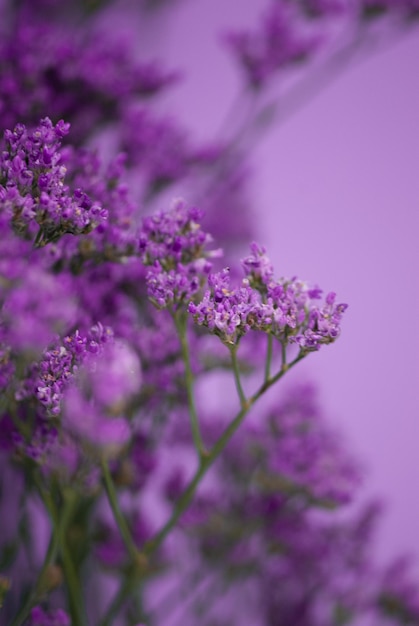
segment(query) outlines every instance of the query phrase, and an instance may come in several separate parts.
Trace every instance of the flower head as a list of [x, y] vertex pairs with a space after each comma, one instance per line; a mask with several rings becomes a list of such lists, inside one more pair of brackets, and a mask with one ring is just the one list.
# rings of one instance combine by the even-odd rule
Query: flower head
[[56, 241], [63, 235], [67, 233], [75, 235], [89, 232], [107, 218], [107, 212], [99, 205], [93, 203], [87, 194], [80, 189], [75, 189], [72, 193], [65, 183], [66, 169], [63, 164], [60, 150], [61, 140], [68, 132], [70, 126], [61, 120], [54, 126], [49, 118], [44, 118], [33, 132], [20, 123], [11, 131], [7, 130], [4, 134], [4, 148], [0, 156], [0, 209], [9, 215], [13, 231], [20, 236], [35, 241], [35, 245], [40, 246]]
[[142, 263], [150, 268], [146, 277], [149, 296], [153, 303], [160, 308], [178, 305], [182, 302], [189, 301], [199, 288], [204, 278], [210, 271], [212, 266], [209, 259], [222, 253], [218, 250], [208, 251], [207, 247], [212, 241], [212, 237], [201, 228], [200, 224], [203, 214], [199, 209], [186, 207], [183, 202], [178, 201], [170, 211], [161, 212], [144, 219], [139, 240], [139, 252]]
[[302, 281], [297, 278], [274, 280], [272, 266], [264, 248], [253, 243], [251, 247], [252, 254], [242, 262], [246, 275], [240, 286], [231, 288], [228, 268], [217, 274], [210, 274], [208, 278], [208, 288], [201, 302], [190, 302], [188, 309], [197, 324], [207, 327], [212, 333], [217, 334], [226, 344], [235, 344], [250, 330], [263, 332], [273, 335], [285, 346], [289, 343], [298, 344], [302, 353], [318, 350], [321, 344], [332, 343], [340, 335], [340, 322], [343, 314], [347, 308], [347, 304], [335, 304], [335, 293], [329, 293], [323, 306], [318, 306], [317, 301], [321, 296], [321, 291], [318, 287], [310, 288]]

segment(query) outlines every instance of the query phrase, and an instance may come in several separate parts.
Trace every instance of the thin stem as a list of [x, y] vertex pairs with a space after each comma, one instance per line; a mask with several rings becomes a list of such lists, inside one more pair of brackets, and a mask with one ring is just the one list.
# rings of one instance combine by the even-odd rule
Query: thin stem
[[36, 602], [43, 588], [46, 572], [55, 559], [57, 553], [59, 542], [59, 532], [54, 522], [51, 518], [52, 531], [49, 543], [42, 566], [40, 570], [33, 590], [29, 595], [10, 626], [20, 626], [28, 616], [29, 612]]
[[[243, 119], [237, 124], [237, 107], [234, 101], [231, 108], [231, 112], [227, 116], [225, 122], [220, 129], [219, 134], [220, 142], [225, 146], [219, 158], [215, 162], [210, 172], [208, 177], [203, 180], [202, 187], [198, 186], [197, 193], [197, 201], [199, 205], [213, 190], [216, 179], [227, 177], [235, 152], [236, 148], [240, 146], [241, 140], [245, 137], [249, 127], [256, 115], [257, 106], [259, 98], [259, 93], [253, 90], [246, 88], [242, 96], [238, 95], [238, 103], [242, 103], [246, 95], [247, 111], [244, 112]], [[230, 120], [230, 115], [235, 115], [234, 119]], [[230, 136], [226, 143], [225, 137]], [[231, 127], [236, 128], [231, 132]]]
[[273, 344], [273, 338], [271, 334], [267, 334], [267, 349], [265, 365], [265, 382], [269, 381], [270, 375], [272, 358]]
[[225, 141], [225, 137], [231, 132], [232, 128], [240, 122], [240, 116], [242, 115], [244, 119], [243, 121], [246, 122], [248, 118], [249, 112], [245, 109], [249, 107], [250, 112], [253, 107], [253, 101], [256, 94], [246, 86], [242, 86], [233, 98], [229, 106], [222, 122], [215, 135], [219, 142], [221, 143]]
[[197, 487], [202, 478], [213, 461], [208, 457], [202, 459], [196, 472], [188, 486], [180, 497], [176, 503], [171, 516], [167, 522], [162, 528], [146, 545], [144, 551], [145, 555], [149, 556], [157, 550], [174, 527], [184, 511], [187, 509], [194, 496]]
[[[69, 523], [73, 514], [76, 501], [74, 494], [67, 495], [62, 515], [59, 526], [59, 539], [61, 558], [66, 582], [70, 612], [72, 619], [72, 625], [77, 626], [82, 626], [85, 622], [81, 587], [80, 580], [73, 561], [73, 558], [68, 545], [66, 536]], [[58, 513], [51, 498], [52, 509], [51, 511], [58, 518]]]
[[115, 488], [107, 461], [102, 457], [101, 464], [105, 488], [109, 503], [121, 536], [130, 557], [133, 562], [137, 562], [139, 553], [131, 534], [129, 528], [120, 508]]
[[65, 502], [63, 512], [60, 518], [56, 507], [50, 493], [45, 491], [39, 481], [36, 482], [39, 493], [50, 516], [52, 522], [57, 531], [57, 537], [67, 588], [70, 612], [73, 626], [81, 626], [85, 623], [84, 616], [83, 601], [79, 578], [73, 562], [71, 553], [66, 540], [66, 532], [74, 510], [75, 498], [71, 497], [65, 498]]
[[[275, 100], [265, 106], [264, 111], [269, 111], [270, 118], [270, 126], [274, 121], [277, 126], [284, 123], [306, 106], [318, 95], [338, 78], [340, 74], [335, 70], [340, 69], [350, 62], [358, 51], [359, 47], [362, 42], [362, 38], [358, 36], [351, 41], [343, 46], [321, 65], [315, 68], [304, 77], [277, 101]], [[257, 132], [260, 133], [261, 129], [256, 115], [255, 123], [250, 130], [253, 131], [257, 128]], [[253, 134], [251, 141], [255, 141], [255, 137]]]
[[196, 471], [189, 484], [175, 505], [172, 514], [166, 523], [156, 535], [146, 545], [144, 551], [145, 556], [149, 556], [157, 550], [175, 526], [183, 513], [188, 507], [192, 500], [199, 484], [201, 480], [211, 466], [225, 448], [232, 437], [244, 420], [250, 409], [265, 392], [281, 378], [297, 363], [305, 357], [305, 353], [300, 352], [296, 358], [285, 368], [281, 368], [277, 374], [263, 383], [259, 389], [249, 398], [233, 420], [226, 428], [213, 447], [201, 461]]
[[191, 366], [189, 346], [186, 332], [187, 330], [187, 318], [181, 314], [175, 313], [173, 317], [180, 341], [181, 345], [181, 353], [185, 368], [185, 384], [187, 393], [190, 421], [194, 444], [200, 460], [207, 454], [200, 430], [198, 417], [196, 409], [193, 389], [194, 383], [194, 379]]
[[238, 362], [237, 357], [237, 351], [238, 345], [234, 345], [229, 347], [230, 351], [233, 368], [234, 375], [236, 387], [240, 401], [241, 407], [246, 407], [247, 400], [241, 384], [240, 371]]
[[81, 591], [79, 578], [73, 562], [71, 553], [64, 537], [61, 537], [61, 555], [68, 593], [71, 616], [72, 616], [72, 625], [77, 626], [84, 624], [83, 613], [81, 603]]
[[281, 356], [282, 368], [286, 368], [287, 364], [286, 359], [287, 358], [286, 351], [286, 345], [285, 341], [281, 341]]
[[280, 371], [273, 377], [269, 379], [269, 387], [276, 383], [282, 376], [299, 362], [308, 355], [307, 354], [306, 352], [300, 351], [296, 358], [288, 364], [282, 367]]

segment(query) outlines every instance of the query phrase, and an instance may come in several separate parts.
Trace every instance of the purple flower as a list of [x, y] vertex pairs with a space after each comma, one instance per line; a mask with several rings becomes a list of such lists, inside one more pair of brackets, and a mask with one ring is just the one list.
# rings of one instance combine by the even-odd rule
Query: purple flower
[[73, 377], [71, 385], [67, 387], [64, 396], [64, 405], [63, 426], [70, 434], [83, 442], [92, 450], [113, 457], [117, 456], [127, 444], [131, 436], [131, 428], [124, 413], [132, 396], [141, 390], [141, 377], [139, 360], [134, 351], [122, 342], [111, 342], [103, 346], [98, 345], [96, 350], [91, 350], [77, 370], [77, 375]]
[[[116, 41], [112, 24], [112, 33], [98, 30], [97, 20], [77, 20], [77, 26], [72, 26], [67, 12], [58, 11], [55, 15], [63, 19], [54, 19], [50, 10], [40, 17], [39, 7], [34, 7], [34, 2], [26, 3], [26, 7], [19, 7], [7, 34], [3, 34], [0, 46], [0, 57], [2, 61], [2, 71], [0, 75], [0, 104], [3, 128], [13, 127], [18, 120], [33, 125], [47, 111], [52, 119], [68, 118], [74, 126], [74, 139], [79, 145], [102, 124], [117, 120], [125, 103], [152, 96], [172, 84], [177, 77], [174, 72], [165, 71], [155, 62], [140, 62], [135, 59], [132, 42], [127, 42], [126, 38]], [[6, 10], [2, 8], [2, 20], [7, 23]], [[77, 7], [72, 5], [72, 9], [77, 11]]]
[[73, 283], [70, 276], [63, 276], [59, 282], [50, 272], [34, 263], [10, 284], [4, 295], [4, 304], [2, 314], [5, 332], [10, 346], [15, 350], [39, 352], [52, 342], [58, 334], [66, 333], [74, 324], [77, 314], [77, 302], [73, 289]]
[[34, 131], [27, 130], [24, 125], [17, 125], [13, 131], [5, 131], [4, 136], [4, 147], [0, 157], [0, 209], [8, 215], [13, 229], [18, 235], [35, 241], [35, 245], [40, 246], [56, 241], [63, 235], [67, 233], [75, 235], [89, 232], [107, 218], [107, 211], [98, 205], [93, 204], [85, 193], [77, 188], [72, 194], [65, 184], [66, 169], [63, 165], [60, 150], [61, 138], [68, 133], [69, 125], [61, 121], [54, 126], [49, 118], [44, 118]]
[[159, 262], [156, 262], [153, 267], [148, 270], [146, 277], [149, 299], [158, 308], [169, 308], [183, 301], [188, 302], [199, 289], [200, 285], [199, 277], [195, 272], [195, 267], [192, 272], [189, 267], [187, 268], [179, 264], [176, 270], [172, 269], [165, 272]]
[[96, 152], [85, 150], [67, 148], [62, 156], [67, 172], [66, 176], [72, 188], [77, 189], [93, 202], [97, 206], [101, 206], [107, 213], [107, 219], [102, 221], [88, 234], [75, 238], [66, 237], [60, 240], [59, 244], [56, 248], [56, 254], [69, 263], [73, 270], [80, 272], [87, 261], [97, 264], [99, 259], [106, 261], [123, 262], [130, 256], [134, 254], [136, 247], [136, 231], [137, 227], [134, 215], [136, 206], [130, 195], [128, 186], [124, 179], [126, 158], [124, 154], [120, 154], [107, 165], [103, 163]]
[[[130, 397], [139, 392], [142, 382], [141, 368], [138, 356], [130, 346], [121, 340], [107, 343], [97, 355], [89, 356], [83, 363], [83, 369], [87, 377], [91, 392], [96, 401], [110, 410], [121, 410], [126, 404]], [[80, 383], [84, 385], [83, 372], [79, 370], [78, 375]]]
[[125, 417], [112, 415], [108, 416], [104, 415], [102, 407], [92, 399], [88, 399], [77, 386], [72, 386], [65, 392], [63, 426], [73, 436], [84, 443], [85, 449], [92, 451], [94, 455], [104, 455], [108, 458], [117, 457], [128, 443], [131, 436], [131, 429]]
[[203, 231], [200, 225], [204, 213], [196, 208], [187, 208], [182, 201], [176, 201], [171, 210], [157, 213], [149, 217], [143, 219], [139, 240], [139, 251], [144, 265], [151, 265], [158, 260], [165, 270], [173, 269], [178, 263], [188, 265], [194, 262], [198, 262], [198, 267], [202, 266], [202, 259], [211, 254], [204, 249], [212, 242], [212, 237]]
[[69, 615], [61, 609], [57, 609], [49, 611], [44, 611], [40, 606], [36, 606], [31, 610], [30, 619], [30, 626], [71, 626], [71, 621]]
[[332, 292], [327, 295], [325, 305], [320, 308], [314, 306], [310, 308], [307, 327], [301, 328], [299, 333], [289, 341], [297, 343], [304, 352], [317, 351], [322, 344], [328, 344], [333, 342], [340, 336], [340, 324], [343, 314], [349, 305], [343, 303], [335, 304], [335, 299], [336, 295]]
[[194, 146], [191, 141], [187, 132], [180, 124], [171, 117], [157, 116], [150, 107], [143, 107], [134, 106], [127, 109], [122, 117], [121, 132], [121, 149], [128, 155], [128, 163], [131, 168], [135, 168], [136, 180], [140, 177], [144, 197], [147, 201], [169, 186], [181, 180], [188, 179], [193, 185], [192, 175], [197, 176], [207, 171], [210, 166], [216, 164], [222, 153], [221, 147], [213, 145]]
[[202, 229], [199, 223], [203, 216], [202, 212], [195, 208], [188, 208], [179, 200], [170, 211], [161, 212], [144, 219], [139, 239], [139, 254], [144, 265], [151, 266], [146, 278], [149, 296], [152, 302], [161, 308], [178, 305], [183, 302], [188, 301], [197, 291], [201, 285], [204, 277], [209, 273], [211, 266], [209, 259], [221, 254], [220, 250], [206, 251], [208, 244], [212, 242], [211, 236]]
[[274, 280], [272, 266], [263, 248], [254, 243], [251, 247], [252, 255], [243, 260], [243, 266], [247, 275], [240, 286], [235, 288], [230, 287], [229, 271], [225, 269], [217, 274], [210, 274], [208, 278], [208, 289], [200, 303], [190, 302], [188, 309], [196, 324], [207, 327], [212, 333], [217, 334], [226, 344], [237, 344], [241, 337], [251, 330], [264, 332], [273, 335], [285, 346], [289, 343], [298, 344], [302, 353], [318, 350], [322, 344], [332, 343], [340, 335], [340, 321], [348, 305], [335, 303], [335, 293], [328, 294], [323, 308], [314, 303], [322, 295], [319, 287], [311, 288], [297, 278]]
[[231, 33], [228, 38], [229, 43], [245, 72], [249, 83], [257, 89], [262, 87], [278, 72], [291, 64], [305, 60], [315, 52], [319, 46], [320, 41], [317, 35], [303, 35], [294, 15], [286, 3], [277, 2], [271, 4], [263, 19], [259, 28], [256, 32], [246, 31]]
[[196, 305], [193, 301], [189, 304], [188, 309], [196, 324], [207, 327], [209, 331], [219, 336], [222, 341], [227, 344], [237, 344], [242, 336], [246, 334], [251, 328], [252, 321], [251, 316], [259, 304], [258, 295], [245, 281], [237, 288], [230, 288], [229, 270], [226, 269], [219, 273], [208, 276], [208, 284], [210, 289], [206, 291], [202, 300]]
[[269, 259], [266, 254], [266, 249], [262, 246], [260, 246], [254, 242], [250, 245], [251, 255], [242, 260], [242, 265], [246, 275], [249, 280], [251, 285], [257, 289], [265, 289], [273, 279], [274, 269]]

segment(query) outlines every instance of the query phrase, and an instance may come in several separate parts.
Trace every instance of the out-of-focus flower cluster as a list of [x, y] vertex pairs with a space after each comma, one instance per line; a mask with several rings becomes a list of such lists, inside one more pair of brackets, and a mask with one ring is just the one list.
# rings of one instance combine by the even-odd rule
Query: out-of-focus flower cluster
[[[162, 70], [155, 62], [136, 62], [127, 42], [117, 40], [96, 28], [89, 29], [89, 20], [86, 29], [65, 26], [61, 21], [47, 20], [35, 3], [23, 2], [20, 11], [12, 21], [8, 33], [2, 37], [0, 49], [0, 108], [3, 128], [13, 127], [16, 120], [22, 120], [33, 125], [47, 112], [53, 120], [65, 118], [71, 121], [75, 128], [73, 142], [83, 142], [86, 135], [95, 131], [101, 126], [119, 117], [122, 104], [128, 99], [150, 97], [172, 83], [175, 77], [174, 72]], [[65, 10], [62, 15], [66, 19]]]
[[[240, 431], [218, 463], [211, 482], [201, 488], [194, 503], [181, 519], [179, 543], [190, 558], [183, 566], [181, 579], [172, 583], [172, 594], [186, 592], [190, 599], [182, 614], [185, 623], [195, 623], [205, 598], [211, 597], [203, 623], [256, 624], [275, 626], [279, 619], [296, 626], [320, 626], [349, 623], [368, 618], [372, 624], [390, 623], [386, 619], [415, 624], [419, 615], [417, 608], [418, 595], [405, 560], [395, 561], [382, 576], [370, 558], [369, 551], [381, 508], [380, 503], [370, 503], [356, 513], [342, 517], [337, 510], [355, 498], [361, 476], [358, 464], [349, 457], [340, 440], [331, 430], [320, 409], [314, 388], [308, 384], [290, 388], [286, 396], [272, 403], [272, 408]], [[176, 500], [184, 487], [186, 470], [174, 460], [167, 472], [165, 495], [169, 501]], [[169, 446], [185, 450], [187, 440], [176, 427], [169, 439]], [[222, 426], [216, 419], [207, 423], [206, 433], [209, 440], [214, 439]], [[164, 619], [176, 605], [161, 606], [160, 619]], [[173, 546], [173, 558], [179, 558]]]
[[387, 19], [407, 22], [415, 20], [419, 13], [419, 6], [416, 0], [357, 0], [353, 2], [349, 0], [300, 0], [296, 2], [270, 2], [257, 29], [230, 32], [227, 37], [227, 41], [244, 72], [249, 85], [254, 89], [258, 90], [271, 83], [278, 74], [289, 73], [294, 67], [311, 61], [326, 48], [336, 45], [348, 29], [350, 24], [355, 32], [361, 27]]

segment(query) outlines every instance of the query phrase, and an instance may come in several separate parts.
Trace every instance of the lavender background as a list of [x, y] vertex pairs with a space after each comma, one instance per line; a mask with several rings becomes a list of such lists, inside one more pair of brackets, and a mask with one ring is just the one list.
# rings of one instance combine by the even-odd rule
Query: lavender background
[[[280, 274], [297, 275], [312, 282], [317, 281], [327, 290], [337, 288], [339, 298], [351, 303], [340, 342], [306, 361], [290, 376], [311, 378], [319, 383], [325, 407], [363, 463], [367, 477], [364, 495], [381, 495], [388, 506], [378, 534], [378, 556], [384, 559], [403, 551], [419, 557], [418, 416], [419, 333], [417, 327], [419, 300], [417, 288], [419, 216], [417, 207], [419, 195], [419, 35], [417, 30], [395, 44], [353, 66], [280, 127], [275, 127], [251, 155], [256, 174], [253, 186], [253, 198], [259, 224], [260, 242], [266, 245]], [[131, 23], [131, 28], [140, 29], [139, 45], [186, 69], [187, 79], [172, 98], [173, 111], [201, 138], [212, 138], [238, 90], [238, 72], [220, 42], [220, 33], [228, 27], [250, 26], [265, 4], [259, 0], [186, 0], [167, 10], [167, 22], [161, 22]]]

